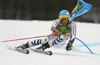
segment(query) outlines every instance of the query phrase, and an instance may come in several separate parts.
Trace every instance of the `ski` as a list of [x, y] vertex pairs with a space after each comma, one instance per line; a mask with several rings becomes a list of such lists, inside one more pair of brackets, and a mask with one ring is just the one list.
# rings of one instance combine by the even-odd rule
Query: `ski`
[[37, 49], [31, 49], [31, 50], [36, 52], [41, 53], [48, 55], [52, 55], [52, 52], [50, 51], [44, 51]]
[[[52, 52], [50, 51], [44, 51], [37, 49], [32, 49], [31, 47], [31, 50], [36, 52], [48, 55], [52, 55]], [[29, 50], [25, 49], [21, 49], [17, 47], [15, 47], [16, 50], [23, 53], [28, 54], [29, 54]]]
[[15, 47], [16, 50], [23, 53], [28, 54], [29, 54], [29, 50], [25, 49], [21, 49], [17, 47]]

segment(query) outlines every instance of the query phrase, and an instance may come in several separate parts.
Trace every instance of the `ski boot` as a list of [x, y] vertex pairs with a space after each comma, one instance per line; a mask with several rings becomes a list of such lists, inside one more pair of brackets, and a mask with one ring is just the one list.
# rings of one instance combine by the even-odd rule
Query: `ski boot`
[[29, 54], [29, 50], [25, 49], [28, 48], [29, 48], [29, 47], [28, 43], [24, 44], [20, 45], [22, 46], [15, 47], [16, 49], [17, 50], [24, 53]]
[[45, 49], [50, 48], [49, 44], [48, 43], [44, 44], [43, 44], [39, 47], [35, 49], [41, 50], [37, 52], [39, 52], [44, 53], [48, 55], [52, 55], [52, 52], [50, 51], [44, 51]]
[[43, 44], [41, 44], [41, 46], [35, 49], [38, 49], [43, 51], [48, 48], [50, 48], [49, 44], [47, 43]]

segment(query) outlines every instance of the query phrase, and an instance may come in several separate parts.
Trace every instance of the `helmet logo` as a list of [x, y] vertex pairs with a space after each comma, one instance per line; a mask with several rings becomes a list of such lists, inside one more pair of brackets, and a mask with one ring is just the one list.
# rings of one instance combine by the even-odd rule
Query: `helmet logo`
[[67, 15], [70, 15], [68, 14], [70, 13], [66, 12]]

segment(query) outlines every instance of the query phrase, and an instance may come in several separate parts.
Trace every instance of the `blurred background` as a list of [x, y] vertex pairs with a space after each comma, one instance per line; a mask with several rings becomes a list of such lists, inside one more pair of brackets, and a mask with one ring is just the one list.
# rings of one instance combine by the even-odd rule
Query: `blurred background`
[[[53, 20], [58, 18], [59, 11], [63, 10], [61, 9], [65, 9], [68, 10], [71, 14], [71, 12], [76, 5], [77, 4], [77, 0], [0, 0], [0, 19], [5, 19], [9, 20], [7, 19], [14, 20]], [[100, 23], [100, 0], [84, 0], [84, 1], [93, 5], [92, 9], [87, 13], [73, 20], [77, 21], [84, 22]]]

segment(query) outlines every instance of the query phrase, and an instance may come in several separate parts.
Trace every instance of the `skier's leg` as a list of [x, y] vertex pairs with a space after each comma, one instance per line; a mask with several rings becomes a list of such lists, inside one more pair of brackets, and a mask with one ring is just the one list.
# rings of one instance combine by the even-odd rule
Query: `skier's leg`
[[33, 47], [38, 45], [47, 43], [49, 41], [47, 37], [43, 37], [45, 38], [37, 39], [33, 40], [28, 42], [29, 46], [29, 47]]
[[24, 49], [36, 46], [41, 44], [45, 44], [48, 43], [48, 39], [49, 38], [45, 37], [41, 39], [37, 39], [30, 41], [29, 41], [25, 44], [20, 45], [22, 46], [18, 46], [19, 48]]
[[44, 50], [43, 51], [48, 48], [50, 48], [49, 41], [51, 41], [55, 39], [57, 37], [53, 36], [49, 36], [48, 41], [48, 42], [44, 44], [40, 44], [42, 45], [36, 49]]
[[53, 40], [50, 40], [49, 43], [50, 47], [54, 46], [54, 47], [58, 48], [62, 47], [65, 43], [66, 41], [66, 37], [63, 35], [61, 35], [61, 36]]

